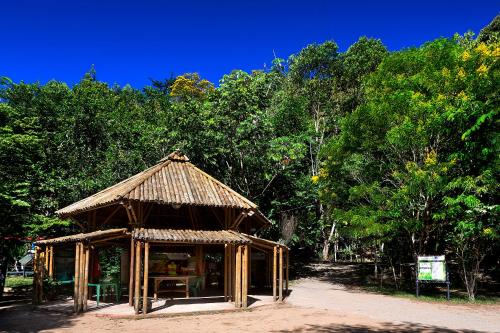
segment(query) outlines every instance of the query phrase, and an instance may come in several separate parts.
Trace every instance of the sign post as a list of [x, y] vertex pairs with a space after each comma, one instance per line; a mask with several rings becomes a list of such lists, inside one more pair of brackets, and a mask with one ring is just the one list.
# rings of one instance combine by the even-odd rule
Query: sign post
[[416, 289], [416, 296], [419, 297], [419, 283], [442, 283], [447, 285], [447, 300], [451, 299], [450, 298], [450, 286], [449, 275], [446, 266], [445, 255], [441, 256], [419, 256], [417, 264]]

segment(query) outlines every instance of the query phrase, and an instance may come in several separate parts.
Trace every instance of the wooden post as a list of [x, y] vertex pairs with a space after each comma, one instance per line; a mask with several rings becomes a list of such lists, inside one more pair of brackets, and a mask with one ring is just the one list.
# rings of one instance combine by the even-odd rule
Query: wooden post
[[85, 252], [85, 262], [84, 279], [84, 283], [83, 302], [83, 311], [86, 311], [88, 307], [88, 302], [87, 304], [88, 296], [88, 290], [89, 270], [89, 263], [90, 251], [89, 246], [87, 246]]
[[35, 247], [34, 270], [34, 277], [33, 282], [34, 288], [33, 303], [35, 304], [39, 304], [42, 302], [43, 294], [42, 296], [43, 291], [42, 278], [42, 265], [40, 257], [41, 250], [39, 246]]
[[83, 243], [81, 243], [80, 246], [80, 274], [79, 289], [79, 293], [78, 300], [79, 298], [78, 308], [78, 312], [82, 312], [83, 310], [84, 296], [83, 298], [84, 293], [85, 283], [85, 260], [86, 262], [85, 255], [85, 247]]
[[134, 246], [135, 248], [134, 240], [135, 239], [131, 238], [130, 250], [129, 253], [130, 257], [129, 278], [129, 292], [128, 290], [129, 296], [129, 306], [133, 306], [134, 305], [133, 301], [134, 289], [134, 258]]
[[227, 301], [228, 297], [228, 244], [224, 244], [224, 301]]
[[141, 244], [138, 240], [136, 243], [135, 256], [135, 282], [134, 295], [134, 299], [135, 315], [139, 314], [139, 309], [140, 287], [140, 280], [141, 258]]
[[74, 285], [74, 312], [78, 312], [79, 297], [79, 291], [80, 271], [80, 243], [76, 243], [75, 250], [75, 264]]
[[49, 268], [49, 246], [46, 246], [45, 248], [45, 252], [44, 257], [45, 261], [44, 268], [45, 266], [45, 271], [48, 272]]
[[53, 246], [50, 246], [49, 249], [49, 277], [52, 278], [53, 278], [54, 258], [53, 260]]
[[250, 246], [246, 245], [245, 246], [241, 246], [241, 250], [243, 251], [242, 256], [242, 284], [241, 301], [242, 299], [241, 306], [246, 309], [248, 303], [247, 300], [248, 289], [249, 273], [248, 275], [249, 267], [249, 259], [248, 261], [249, 253], [249, 247]]
[[148, 268], [149, 260], [149, 244], [147, 241], [144, 245], [144, 268], [143, 297], [143, 315], [147, 314], [148, 300], [148, 280], [149, 266]]
[[236, 272], [235, 293], [235, 305], [237, 308], [241, 307], [241, 296], [242, 278], [241, 280], [242, 274], [241, 275], [242, 269], [241, 270], [242, 257], [242, 247], [238, 245], [236, 248]]
[[283, 300], [283, 247], [280, 247], [279, 250], [279, 301], [282, 302]]
[[236, 302], [236, 253], [236, 245], [232, 245], [231, 250], [231, 282], [232, 286], [231, 289], [231, 301]]
[[273, 292], [273, 301], [276, 301], [277, 297], [276, 285], [277, 275], [277, 248], [275, 245], [273, 254], [273, 276], [272, 280]]

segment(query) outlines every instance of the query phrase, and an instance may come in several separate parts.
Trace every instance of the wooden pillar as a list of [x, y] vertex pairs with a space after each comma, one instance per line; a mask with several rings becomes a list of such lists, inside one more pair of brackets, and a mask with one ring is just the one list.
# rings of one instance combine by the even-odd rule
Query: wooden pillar
[[75, 248], [75, 264], [74, 285], [74, 312], [78, 312], [79, 297], [79, 292], [80, 272], [80, 243], [76, 243]]
[[224, 301], [227, 301], [228, 297], [228, 244], [224, 244]]
[[33, 300], [33, 304], [39, 304], [42, 302], [43, 294], [43, 287], [42, 272], [43, 266], [41, 260], [41, 250], [39, 246], [35, 247], [34, 270], [34, 276], [33, 283], [34, 289]]
[[242, 288], [242, 276], [241, 272], [242, 272], [241, 266], [242, 262], [242, 247], [238, 245], [236, 248], [236, 272], [235, 293], [235, 305], [237, 308], [241, 307], [241, 300], [242, 292], [241, 294]]
[[140, 281], [141, 259], [141, 244], [138, 240], [136, 243], [135, 256], [135, 282], [134, 295], [134, 299], [135, 315], [139, 314], [139, 309], [140, 287]]
[[50, 278], [53, 278], [54, 259], [53, 256], [53, 246], [50, 246], [49, 249], [49, 263], [48, 267], [49, 275]]
[[131, 239], [130, 249], [129, 254], [130, 258], [129, 277], [129, 291], [128, 289], [129, 297], [129, 306], [133, 306], [134, 286], [134, 258], [134, 246], [135, 248], [134, 240], [132, 237]]
[[286, 296], [288, 295], [289, 285], [289, 249], [286, 249]]
[[236, 246], [232, 244], [231, 249], [231, 301], [236, 301]]
[[272, 280], [273, 292], [273, 301], [276, 301], [277, 297], [276, 283], [277, 277], [277, 248], [275, 245], [273, 252], [273, 276]]
[[84, 296], [85, 280], [85, 260], [86, 262], [85, 255], [85, 247], [82, 242], [80, 245], [80, 269], [79, 267], [80, 273], [79, 289], [79, 293], [78, 300], [79, 298], [78, 307], [78, 312], [84, 311], [83, 310]]
[[233, 264], [234, 258], [232, 254], [233, 252], [233, 245], [228, 245], [228, 289], [227, 287], [228, 295], [228, 301], [230, 302], [232, 301], [234, 296], [233, 289], [234, 284], [233, 281], [234, 276], [233, 273]]
[[279, 301], [282, 302], [283, 300], [283, 247], [280, 246], [279, 249]]
[[90, 250], [88, 245], [85, 250], [85, 261], [84, 278], [84, 282], [83, 301], [83, 311], [86, 311], [88, 307], [87, 301], [88, 299], [88, 290], [89, 270], [89, 264]]
[[143, 314], [147, 314], [148, 300], [148, 281], [149, 275], [148, 277], [149, 270], [149, 266], [148, 268], [149, 262], [149, 244], [147, 241], [144, 245], [144, 272], [143, 293]]
[[247, 300], [248, 300], [247, 296], [248, 294], [249, 268], [249, 247], [250, 246], [246, 245], [245, 246], [241, 246], [242, 254], [242, 281], [241, 302], [241, 307], [246, 308], [248, 304]]

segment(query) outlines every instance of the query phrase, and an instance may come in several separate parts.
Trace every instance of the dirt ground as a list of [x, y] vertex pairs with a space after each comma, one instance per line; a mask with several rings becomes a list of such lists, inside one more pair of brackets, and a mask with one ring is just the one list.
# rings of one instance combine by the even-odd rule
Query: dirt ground
[[115, 319], [98, 317], [90, 313], [78, 316], [69, 316], [51, 312], [33, 311], [29, 305], [23, 305], [0, 309], [0, 332], [118, 332], [122, 333], [142, 331], [167, 332], [224, 332], [228, 331], [257, 332], [437, 332], [500, 332], [500, 305], [463, 305], [423, 302], [358, 291], [335, 282], [315, 277], [299, 279], [291, 284], [291, 293], [284, 304], [269, 305], [246, 311], [174, 317], [138, 319]]

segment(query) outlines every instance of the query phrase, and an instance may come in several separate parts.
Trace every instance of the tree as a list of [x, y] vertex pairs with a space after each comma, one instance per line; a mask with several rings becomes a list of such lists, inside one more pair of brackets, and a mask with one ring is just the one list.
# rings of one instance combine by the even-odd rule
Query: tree
[[447, 249], [459, 248], [457, 259], [463, 264], [462, 275], [466, 283], [470, 298], [474, 297], [475, 283], [481, 261], [492, 247], [498, 235], [496, 195], [498, 179], [498, 157], [493, 152], [498, 151], [498, 102], [496, 98], [498, 87], [498, 44], [468, 43], [447, 39], [439, 39], [421, 47], [393, 53], [384, 60], [366, 82], [365, 100], [356, 110], [341, 121], [340, 135], [332, 140], [325, 151], [327, 156], [325, 177], [322, 184], [324, 199], [334, 205], [333, 216], [341, 221], [343, 232], [360, 237], [372, 237], [379, 242], [398, 237], [405, 237], [414, 256], [426, 253], [441, 253]]

